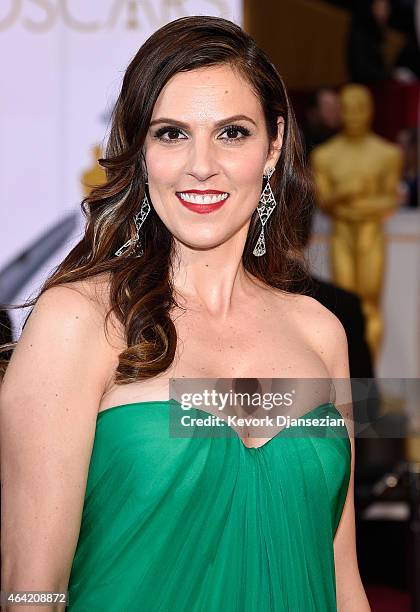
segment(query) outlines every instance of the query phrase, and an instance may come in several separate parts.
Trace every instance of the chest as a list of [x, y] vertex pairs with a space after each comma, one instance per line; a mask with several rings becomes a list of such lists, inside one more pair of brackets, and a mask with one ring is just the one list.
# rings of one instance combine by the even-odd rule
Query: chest
[[276, 311], [268, 308], [257, 311], [247, 310], [236, 319], [225, 324], [214, 324], [197, 314], [179, 318], [177, 322], [178, 342], [177, 356], [173, 365], [173, 376], [180, 377], [259, 377], [322, 376], [325, 367], [308, 339], [310, 334], [299, 328], [293, 318], [280, 310]]
[[177, 347], [175, 357], [170, 367], [164, 372], [148, 380], [122, 385], [111, 384], [102, 397], [100, 410], [117, 405], [133, 402], [170, 399], [170, 379], [270, 378], [329, 378], [328, 370], [323, 360], [310, 340], [311, 330], [299, 325], [289, 309], [284, 309], [267, 304], [259, 308], [245, 308], [227, 321], [215, 323], [199, 310], [175, 313], [173, 320], [177, 333]]

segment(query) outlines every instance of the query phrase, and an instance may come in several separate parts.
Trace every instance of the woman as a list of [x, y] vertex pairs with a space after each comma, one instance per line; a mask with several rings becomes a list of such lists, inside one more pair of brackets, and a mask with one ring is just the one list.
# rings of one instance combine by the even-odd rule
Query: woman
[[[69, 587], [70, 610], [205, 610], [327, 611], [370, 610], [358, 572], [355, 544], [353, 492], [354, 446], [351, 437], [287, 440], [282, 429], [264, 439], [243, 438], [233, 426], [228, 437], [168, 436], [169, 379], [267, 378], [349, 378], [345, 332], [335, 316], [313, 299], [296, 291], [306, 276], [300, 245], [312, 200], [294, 116], [283, 83], [274, 66], [241, 27], [221, 18], [198, 16], [179, 19], [162, 27], [145, 42], [127, 69], [114, 113], [106, 158], [107, 183], [93, 191], [83, 204], [88, 218], [85, 235], [44, 286], [19, 340], [4, 378], [2, 393], [2, 442], [5, 509], [4, 582], [8, 590], [27, 587], [64, 592]], [[337, 415], [337, 407], [314, 396], [307, 413]], [[211, 409], [199, 412], [203, 417], [218, 413]]]

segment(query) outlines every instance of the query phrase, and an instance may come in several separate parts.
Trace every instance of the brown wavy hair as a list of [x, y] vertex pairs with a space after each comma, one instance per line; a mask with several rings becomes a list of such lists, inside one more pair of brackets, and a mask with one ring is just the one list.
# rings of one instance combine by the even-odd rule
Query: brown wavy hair
[[[33, 307], [41, 294], [51, 287], [106, 274], [109, 278], [109, 307], [105, 319], [105, 325], [111, 312], [123, 326], [127, 347], [119, 356], [119, 362], [115, 372], [115, 383], [124, 384], [152, 377], [166, 370], [174, 359], [177, 341], [176, 329], [170, 316], [171, 308], [177, 304], [171, 282], [171, 265], [175, 252], [174, 238], [152, 208], [141, 230], [141, 243], [144, 253], [139, 257], [135, 247], [119, 257], [115, 256], [117, 249], [136, 234], [134, 218], [146, 191], [143, 147], [156, 99], [167, 81], [177, 73], [209, 66], [228, 64], [245, 78], [261, 101], [269, 142], [277, 137], [277, 116], [283, 116], [285, 123], [282, 151], [275, 172], [270, 181], [277, 204], [266, 226], [266, 255], [256, 258], [252, 252], [261, 230], [260, 220], [255, 210], [252, 216], [242, 258], [244, 269], [266, 284], [283, 291], [304, 293], [310, 284], [309, 266], [303, 255], [314, 202], [312, 181], [306, 167], [301, 137], [283, 80], [265, 52], [258, 47], [252, 37], [231, 21], [213, 16], [189, 16], [177, 19], [165, 25], [150, 36], [140, 48], [126, 70], [119, 96], [114, 107], [105, 155], [99, 162], [106, 169], [106, 183], [92, 190], [80, 205], [86, 219], [84, 235], [42, 286], [36, 298], [13, 308]], [[15, 346], [15, 342], [2, 345], [2, 352]], [[8, 360], [3, 360], [1, 372], [5, 372]]]

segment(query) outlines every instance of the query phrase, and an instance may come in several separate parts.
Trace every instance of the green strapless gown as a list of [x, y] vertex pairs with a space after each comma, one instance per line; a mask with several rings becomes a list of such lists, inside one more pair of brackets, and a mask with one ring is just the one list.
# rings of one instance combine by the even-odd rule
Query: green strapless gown
[[[297, 427], [284, 428], [260, 448], [248, 448], [229, 424], [223, 435], [203, 436], [201, 426], [199, 436], [175, 437], [169, 432], [172, 410], [183, 410], [177, 402], [170, 400], [132, 403], [113, 407], [99, 413], [86, 490], [80, 532], [70, 574], [68, 611], [80, 612], [332, 612], [337, 610], [333, 542], [346, 497], [350, 475], [351, 448], [346, 426], [328, 423], [322, 436], [318, 425], [316, 436], [296, 435]], [[304, 417], [342, 417], [333, 403], [325, 403], [306, 413]], [[208, 416], [207, 412], [193, 408], [201, 416]], [[219, 431], [219, 425], [207, 426]]]

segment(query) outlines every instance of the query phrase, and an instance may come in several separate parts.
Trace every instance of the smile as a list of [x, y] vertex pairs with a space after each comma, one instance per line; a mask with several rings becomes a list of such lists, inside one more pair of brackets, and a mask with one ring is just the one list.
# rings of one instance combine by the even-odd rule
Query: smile
[[227, 192], [213, 193], [205, 193], [201, 194], [193, 192], [176, 192], [176, 195], [183, 206], [196, 213], [201, 214], [207, 214], [215, 211], [221, 208], [224, 204], [229, 195]]
[[220, 194], [208, 194], [200, 195], [196, 193], [191, 193], [177, 192], [177, 196], [184, 201], [189, 202], [195, 204], [214, 204], [221, 201], [225, 200], [229, 194], [225, 192]]

